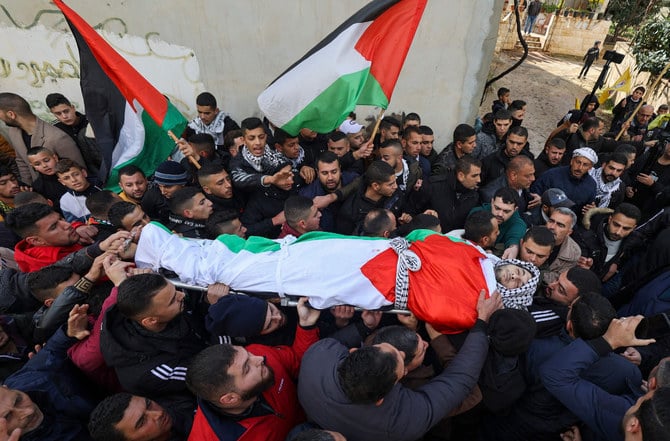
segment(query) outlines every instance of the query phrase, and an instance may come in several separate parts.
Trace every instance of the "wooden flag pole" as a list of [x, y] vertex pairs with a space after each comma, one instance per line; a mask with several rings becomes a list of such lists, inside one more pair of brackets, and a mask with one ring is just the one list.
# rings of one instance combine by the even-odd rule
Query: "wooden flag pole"
[[665, 66], [661, 72], [657, 77], [651, 87], [647, 91], [644, 97], [640, 101], [634, 110], [626, 121], [622, 125], [622, 127], [615, 139], [618, 141], [623, 134], [627, 125], [629, 125], [643, 104], [656, 88], [663, 77], [667, 73], [670, 68], [670, 62], [665, 65]]
[[[195, 168], [199, 170], [201, 167], [199, 163], [191, 156], [187, 156], [189, 160]], [[168, 134], [172, 140], [176, 143], [180, 142], [179, 141], [179, 137], [178, 139], [171, 130], [168, 130]]]
[[384, 115], [386, 109], [382, 109], [380, 112], [369, 140], [373, 141], [376, 135]]

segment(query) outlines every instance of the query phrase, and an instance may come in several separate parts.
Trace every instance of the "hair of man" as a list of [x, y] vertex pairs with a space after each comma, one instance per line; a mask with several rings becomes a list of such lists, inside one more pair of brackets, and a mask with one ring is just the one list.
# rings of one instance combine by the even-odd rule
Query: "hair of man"
[[574, 302], [571, 307], [570, 314], [570, 320], [572, 323], [572, 329], [576, 338], [581, 338], [585, 340], [589, 340], [597, 338], [604, 335], [610, 323], [616, 316], [616, 311], [607, 298], [603, 297], [602, 294], [594, 292], [587, 292], [580, 295]]
[[149, 273], [147, 274], [140, 274], [126, 279], [118, 286], [117, 307], [120, 313], [127, 318], [132, 319], [137, 319], [148, 310], [155, 295], [165, 287], [168, 283], [164, 277], [157, 274]]
[[384, 398], [390, 392], [397, 380], [397, 359], [393, 354], [382, 351], [378, 346], [365, 346], [347, 355], [337, 369], [340, 385], [348, 399], [354, 404], [373, 404]]
[[128, 393], [122, 392], [107, 397], [97, 405], [90, 415], [88, 426], [89, 432], [95, 441], [126, 441], [124, 435], [114, 427], [122, 420], [123, 416], [131, 401], [133, 396]]
[[22, 238], [36, 234], [39, 230], [35, 223], [43, 218], [55, 212], [51, 207], [42, 203], [30, 203], [16, 208], [6, 215], [5, 222], [8, 228], [9, 228]]

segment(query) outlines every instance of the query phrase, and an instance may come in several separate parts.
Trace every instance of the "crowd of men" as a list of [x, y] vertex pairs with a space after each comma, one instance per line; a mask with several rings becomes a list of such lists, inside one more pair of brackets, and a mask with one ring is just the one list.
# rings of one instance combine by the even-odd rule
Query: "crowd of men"
[[[48, 94], [46, 104], [58, 122], [52, 125], [36, 116], [25, 99], [13, 93], [0, 93], [0, 118], [8, 128], [0, 168], [0, 370], [5, 387], [0, 389], [0, 440], [398, 440], [491, 440], [670, 439], [670, 315], [670, 208], [670, 146], [662, 129], [647, 130], [655, 115], [653, 106], [643, 105], [629, 124], [626, 119], [643, 97], [640, 87], [615, 106], [615, 119], [607, 134], [595, 101], [567, 113], [534, 156], [524, 124], [526, 102], [511, 99], [509, 89], [501, 88], [492, 110], [475, 125], [457, 124], [449, 144], [439, 152], [434, 148], [435, 132], [415, 113], [382, 119], [376, 137], [351, 114], [333, 133], [321, 134], [305, 128], [296, 136], [254, 116], [238, 122], [220, 109], [214, 96], [206, 92], [196, 97], [198, 116], [191, 121], [171, 154], [150, 176], [133, 164], [118, 169], [119, 193], [104, 189], [107, 170], [86, 117], [63, 94]], [[142, 228], [153, 220], [183, 238], [217, 240], [240, 236], [250, 252], [265, 245], [251, 237], [278, 239], [317, 231], [374, 238], [403, 237], [418, 229], [431, 230], [469, 242], [490, 259], [517, 259], [540, 269], [540, 283], [529, 307], [505, 310], [497, 293], [482, 293], [476, 306], [477, 322], [468, 332], [445, 335], [410, 313], [384, 314], [343, 305], [321, 311], [311, 308], [305, 296], [293, 307], [278, 306], [271, 298], [237, 293], [219, 282], [202, 291], [182, 290], [170, 281], [180, 274], [136, 269], [133, 259]], [[498, 275], [508, 282], [524, 278], [521, 270]], [[311, 272], [314, 262], [304, 261], [304, 272]]]

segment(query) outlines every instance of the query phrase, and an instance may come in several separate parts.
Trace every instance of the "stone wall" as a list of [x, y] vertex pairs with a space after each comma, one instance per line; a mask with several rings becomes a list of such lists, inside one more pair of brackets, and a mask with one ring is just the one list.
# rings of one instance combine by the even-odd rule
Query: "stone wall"
[[569, 16], [567, 17], [561, 16], [556, 16], [549, 33], [547, 44], [545, 45], [544, 50], [553, 54], [568, 55], [572, 55], [582, 57], [595, 41], [604, 41], [610, 27], [611, 22], [607, 20], [601, 20]]
[[[533, 34], [539, 37], [544, 51], [560, 55], [568, 55], [582, 57], [596, 40], [604, 41], [610, 26], [611, 22], [606, 20], [591, 19], [587, 17], [578, 17], [550, 14], [546, 14], [545, 19], [549, 21], [545, 35], [535, 33], [539, 30], [537, 24]], [[513, 50], [518, 40], [516, 29], [515, 15], [507, 9], [501, 16], [498, 34], [498, 39], [495, 50]], [[521, 16], [521, 22], [522, 28], [526, 16]]]

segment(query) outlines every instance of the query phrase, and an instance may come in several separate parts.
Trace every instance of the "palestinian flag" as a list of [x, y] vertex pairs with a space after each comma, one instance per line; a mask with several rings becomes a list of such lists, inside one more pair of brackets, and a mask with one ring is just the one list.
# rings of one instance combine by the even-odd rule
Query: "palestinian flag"
[[93, 129], [104, 163], [103, 167], [108, 174], [107, 187], [118, 191], [118, 169], [129, 164], [134, 164], [144, 171], [147, 176], [153, 174], [156, 166], [167, 158], [175, 145], [166, 132], [171, 131], [178, 135], [182, 133], [187, 123], [183, 115], [118, 53], [87, 23], [77, 14], [60, 0], [52, 0], [65, 16], [78, 45], [80, 60], [81, 88], [87, 117]]
[[357, 105], [371, 105], [386, 109], [425, 7], [427, 0], [374, 0], [364, 7], [341, 25], [275, 80], [258, 96], [258, 103], [261, 110], [272, 123], [293, 135], [297, 135], [301, 128], [309, 128], [320, 133], [327, 133], [336, 128]]

